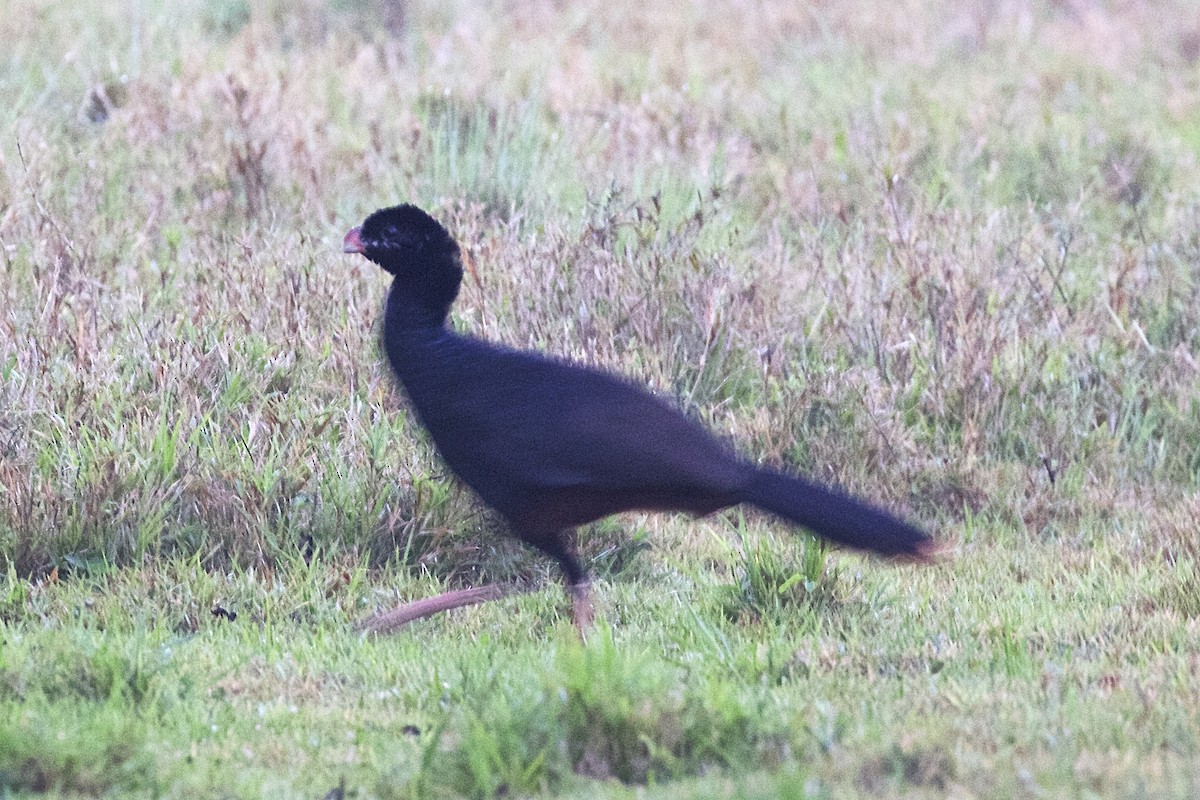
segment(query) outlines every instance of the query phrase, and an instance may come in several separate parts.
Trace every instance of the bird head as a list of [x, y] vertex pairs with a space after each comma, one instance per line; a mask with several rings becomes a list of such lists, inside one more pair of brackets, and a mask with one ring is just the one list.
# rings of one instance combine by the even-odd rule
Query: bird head
[[457, 294], [462, 277], [462, 264], [458, 245], [443, 226], [424, 211], [412, 205], [405, 204], [379, 210], [369, 216], [361, 226], [351, 229], [344, 237], [343, 252], [361, 254], [394, 276], [407, 294], [428, 307], [447, 311]]

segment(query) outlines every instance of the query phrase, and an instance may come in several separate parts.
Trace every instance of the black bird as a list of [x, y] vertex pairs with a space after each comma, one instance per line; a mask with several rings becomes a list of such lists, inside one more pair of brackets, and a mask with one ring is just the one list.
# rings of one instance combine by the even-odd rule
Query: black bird
[[[416, 206], [402, 205], [377, 211], [344, 237], [344, 252], [361, 254], [395, 276], [386, 303], [382, 341], [388, 360], [447, 465], [507, 521], [514, 535], [558, 561], [572, 598], [574, 622], [582, 632], [591, 622], [588, 577], [574, 552], [572, 532], [575, 527], [626, 510], [677, 510], [699, 515], [747, 502], [839, 544], [888, 556], [927, 561], [937, 548], [927, 533], [871, 505], [831, 489], [743, 461], [680, 411], [622, 377], [536, 353], [512, 349], [453, 332], [446, 321], [463, 276], [459, 247], [443, 226]], [[450, 593], [415, 605], [406, 620], [497, 595], [492, 589]]]

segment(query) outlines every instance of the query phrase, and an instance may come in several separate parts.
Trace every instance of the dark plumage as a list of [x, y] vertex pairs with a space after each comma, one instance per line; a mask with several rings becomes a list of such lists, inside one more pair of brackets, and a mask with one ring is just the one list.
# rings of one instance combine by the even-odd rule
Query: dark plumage
[[[675, 510], [704, 514], [741, 503], [755, 505], [834, 542], [883, 555], [923, 559], [931, 555], [935, 542], [922, 531], [877, 508], [836, 491], [740, 460], [703, 428], [671, 406], [621, 377], [531, 352], [515, 350], [455, 333], [445, 324], [463, 275], [458, 245], [440, 224], [415, 206], [403, 205], [378, 211], [344, 238], [344, 252], [360, 253], [394, 276], [385, 311], [382, 342], [389, 361], [447, 465], [508, 521], [514, 535], [558, 560], [572, 594], [575, 621], [582, 631], [591, 621], [586, 576], [571, 546], [570, 529], [611, 514], [632, 509]], [[456, 594], [472, 598], [446, 602], [444, 607], [478, 601], [477, 591]]]

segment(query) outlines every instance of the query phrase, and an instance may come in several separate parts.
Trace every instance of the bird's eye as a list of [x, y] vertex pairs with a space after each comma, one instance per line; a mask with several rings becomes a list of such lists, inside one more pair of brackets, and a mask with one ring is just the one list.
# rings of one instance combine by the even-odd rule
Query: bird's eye
[[389, 225], [384, 229], [383, 234], [384, 238], [388, 240], [397, 240], [399, 237], [399, 231], [397, 227], [393, 225]]

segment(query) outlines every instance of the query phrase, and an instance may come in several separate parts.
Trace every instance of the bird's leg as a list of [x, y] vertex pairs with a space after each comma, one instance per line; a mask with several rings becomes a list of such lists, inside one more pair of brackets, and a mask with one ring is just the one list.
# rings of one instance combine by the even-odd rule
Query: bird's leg
[[399, 605], [389, 611], [380, 613], [357, 624], [356, 629], [370, 633], [389, 633], [409, 623], [450, 609], [477, 604], [504, 597], [524, 590], [511, 586], [503, 586], [499, 584], [492, 584], [484, 586], [451, 591], [432, 597]]
[[519, 520], [510, 520], [514, 534], [527, 543], [535, 547], [556, 560], [563, 572], [565, 587], [572, 604], [572, 619], [582, 639], [593, 625], [594, 612], [590, 594], [590, 580], [579, 561], [574, 528], [558, 529], [547, 527], [521, 525]]
[[590, 581], [584, 581], [568, 585], [568, 590], [571, 596], [573, 621], [581, 639], [585, 639], [587, 634], [593, 626], [594, 618], [594, 608], [591, 598]]
[[552, 540], [553, 544], [548, 551], [558, 560], [563, 571], [567, 590], [572, 604], [572, 620], [582, 640], [593, 626], [594, 608], [591, 597], [591, 581], [578, 559], [576, 532], [573, 528], [558, 533]]

